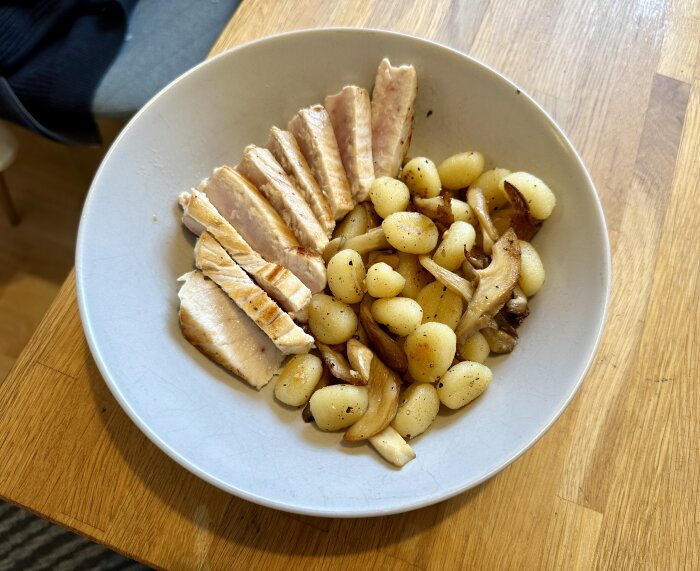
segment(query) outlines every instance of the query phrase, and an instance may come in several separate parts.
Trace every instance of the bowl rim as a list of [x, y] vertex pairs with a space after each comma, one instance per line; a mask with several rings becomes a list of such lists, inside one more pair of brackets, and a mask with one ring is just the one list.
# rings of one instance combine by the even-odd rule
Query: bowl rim
[[[154, 95], [128, 122], [110, 146], [93, 178], [82, 209], [77, 239], [75, 259], [75, 280], [79, 313], [89, 348], [100, 373], [110, 391], [129, 418], [147, 438], [169, 457], [192, 474], [227, 493], [263, 506], [291, 513], [321, 517], [346, 518], [377, 517], [412, 511], [447, 500], [481, 484], [503, 470], [530, 449], [555, 423], [577, 394], [592, 365], [600, 347], [609, 311], [612, 281], [612, 266], [610, 240], [604, 212], [597, 190], [590, 174], [574, 145], [551, 115], [521, 87], [494, 68], [475, 57], [437, 41], [406, 33], [376, 28], [337, 26], [339, 27], [305, 28], [260, 37], [223, 51], [201, 62], [174, 79]], [[439, 493], [422, 496], [413, 501], [404, 501], [394, 507], [338, 511], [324, 506], [312, 507], [270, 499], [236, 487], [210, 474], [180, 454], [153, 432], [128, 402], [111, 375], [96, 340], [90, 317], [84, 282], [85, 276], [83, 262], [87, 229], [86, 221], [90, 216], [98, 184], [108, 163], [116, 149], [135, 123], [164, 93], [202, 68], [238, 52], [266, 42], [282, 41], [286, 38], [311, 34], [332, 34], [343, 33], [393, 36], [428, 44], [472, 61], [525, 96], [525, 101], [537, 111], [562, 139], [582, 172], [594, 200], [595, 216], [604, 236], [603, 284], [604, 290], [604, 302], [591, 353], [570, 394], [543, 427], [518, 449], [511, 453], [499, 464], [494, 466], [483, 476], [465, 484], [443, 489]]]

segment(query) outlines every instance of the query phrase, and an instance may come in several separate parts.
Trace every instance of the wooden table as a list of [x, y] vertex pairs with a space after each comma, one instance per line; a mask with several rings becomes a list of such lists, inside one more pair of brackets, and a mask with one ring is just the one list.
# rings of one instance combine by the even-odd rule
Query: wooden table
[[614, 282], [607, 329], [595, 363], [576, 399], [546, 436], [518, 461], [486, 483], [450, 501], [411, 513], [375, 519], [345, 521], [293, 516], [257, 506], [227, 495], [189, 474], [152, 445], [128, 419], [108, 391], [88, 351], [77, 312], [74, 279], [70, 276], [18, 363], [0, 387], [0, 495], [155, 567], [182, 569], [451, 569], [700, 569], [700, 381], [700, 246], [695, 233], [700, 221], [700, 3], [693, 0], [567, 1], [512, 0], [357, 2], [245, 0], [212, 53], [264, 35], [302, 27], [349, 25], [396, 29], [434, 39], [476, 56], [514, 79], [542, 103], [570, 135], [592, 173], [605, 208], [613, 250]]

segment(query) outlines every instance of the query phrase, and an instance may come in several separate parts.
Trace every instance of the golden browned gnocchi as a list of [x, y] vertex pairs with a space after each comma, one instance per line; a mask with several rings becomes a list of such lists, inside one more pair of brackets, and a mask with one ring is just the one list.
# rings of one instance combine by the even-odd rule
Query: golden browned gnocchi
[[456, 337], [454, 331], [447, 325], [435, 322], [423, 323], [405, 339], [404, 349], [408, 360], [408, 371], [414, 381], [423, 382], [434, 382], [446, 372], [454, 360], [456, 349]]
[[438, 322], [447, 325], [454, 331], [463, 313], [463, 306], [462, 297], [449, 289], [440, 282], [436, 281], [425, 286], [419, 293], [416, 299], [423, 310], [423, 323], [432, 322]]
[[321, 378], [323, 366], [319, 357], [311, 353], [295, 355], [284, 365], [274, 387], [275, 398], [290, 406], [301, 406], [306, 403]]
[[453, 216], [455, 221], [461, 221], [469, 223], [473, 226], [477, 223], [477, 219], [470, 206], [464, 201], [452, 198], [451, 203], [451, 207]]
[[455, 154], [449, 157], [442, 162], [438, 168], [438, 173], [443, 187], [449, 190], [457, 190], [468, 187], [471, 183], [481, 175], [484, 167], [484, 156], [479, 152], [472, 151]]
[[539, 291], [543, 284], [545, 279], [545, 271], [540, 257], [537, 251], [531, 243], [519, 240], [521, 251], [521, 268], [518, 283], [526, 297], [530, 297]]
[[397, 296], [404, 288], [406, 281], [404, 277], [397, 271], [393, 269], [387, 263], [379, 262], [372, 265], [367, 272], [366, 277], [366, 286], [368, 294], [375, 298], [387, 298]]
[[434, 385], [427, 383], [413, 383], [404, 391], [395, 417], [392, 425], [402, 437], [409, 439], [414, 438], [423, 433], [434, 421], [439, 411], [440, 401]]
[[465, 261], [466, 257], [465, 251], [471, 250], [475, 242], [476, 234], [474, 227], [466, 222], [456, 220], [444, 234], [441, 242], [433, 256], [433, 260], [442, 267], [452, 271], [457, 269]]
[[440, 379], [437, 385], [437, 393], [442, 404], [452, 409], [461, 408], [479, 396], [486, 390], [492, 379], [492, 371], [483, 364], [467, 361], [463, 361], [450, 368]]
[[326, 294], [314, 294], [309, 305], [308, 324], [314, 337], [320, 342], [333, 345], [345, 342], [353, 336], [357, 330], [358, 320], [357, 316], [350, 306]]
[[368, 407], [368, 396], [367, 387], [342, 384], [323, 387], [314, 392], [310, 399], [310, 407], [313, 418], [319, 428], [325, 431], [335, 431], [344, 429], [355, 423], [366, 411]]
[[362, 258], [358, 252], [348, 249], [344, 249], [334, 255], [329, 261], [327, 267], [327, 277], [328, 285], [336, 299], [348, 304], [360, 302], [364, 294], [365, 270]]
[[424, 157], [416, 157], [407, 162], [402, 171], [401, 177], [411, 192], [414, 194], [424, 198], [431, 198], [439, 195], [441, 190], [441, 182], [437, 167], [433, 161]]
[[508, 175], [502, 179], [499, 185], [500, 189], [505, 192], [504, 187], [504, 181], [507, 181], [515, 187], [521, 193], [528, 205], [531, 214], [535, 219], [544, 220], [550, 216], [556, 204], [556, 197], [548, 186], [541, 180], [532, 174], [525, 172], [515, 172]]
[[374, 180], [370, 188], [369, 195], [371, 201], [377, 213], [381, 218], [385, 218], [391, 214], [406, 210], [410, 201], [410, 193], [408, 187], [402, 182], [396, 179], [389, 177], [380, 177]]
[[397, 212], [386, 217], [382, 224], [382, 229], [387, 240], [392, 247], [401, 252], [416, 254], [424, 254], [433, 250], [437, 244], [439, 236], [437, 228], [431, 219], [426, 216], [416, 212]]
[[372, 315], [377, 322], [386, 326], [393, 333], [400, 336], [405, 336], [411, 333], [421, 324], [423, 316], [423, 311], [420, 305], [415, 300], [405, 297], [395, 297], [378, 299], [373, 302], [371, 310]]

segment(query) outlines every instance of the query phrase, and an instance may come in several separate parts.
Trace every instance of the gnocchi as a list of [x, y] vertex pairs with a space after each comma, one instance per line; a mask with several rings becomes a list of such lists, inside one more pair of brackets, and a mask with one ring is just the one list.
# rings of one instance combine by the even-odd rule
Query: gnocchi
[[405, 282], [404, 288], [400, 293], [405, 297], [415, 299], [422, 288], [433, 281], [433, 276], [421, 266], [418, 256], [401, 252], [398, 252], [399, 264], [396, 271], [404, 278]]
[[440, 379], [437, 386], [437, 393], [441, 403], [451, 409], [459, 409], [474, 400], [484, 392], [492, 380], [492, 372], [488, 367], [482, 364], [468, 361], [463, 361], [450, 368]]
[[446, 269], [453, 271], [460, 267], [466, 258], [465, 250], [468, 251], [472, 249], [476, 239], [476, 233], [473, 226], [464, 221], [456, 221], [450, 227], [443, 236], [442, 240], [433, 257], [434, 261]]
[[501, 168], [495, 168], [483, 172], [470, 186], [481, 188], [488, 208], [492, 211], [499, 209], [508, 203], [507, 195], [501, 182], [501, 180], [510, 174], [509, 170]]
[[522, 290], [526, 297], [530, 297], [537, 293], [544, 283], [545, 277], [545, 271], [540, 257], [537, 251], [531, 243], [520, 240], [521, 256], [521, 266], [518, 284]]
[[358, 252], [348, 249], [344, 249], [334, 255], [329, 261], [327, 267], [327, 279], [330, 290], [337, 299], [348, 304], [356, 303], [360, 302], [364, 294], [364, 288], [366, 274], [364, 264], [362, 258]]
[[431, 219], [426, 216], [416, 212], [397, 212], [386, 217], [382, 224], [382, 229], [389, 244], [398, 251], [413, 254], [424, 254], [432, 251], [437, 244], [439, 236], [437, 228]]
[[477, 332], [467, 339], [463, 346], [462, 355], [466, 360], [479, 363], [484, 363], [488, 357], [490, 352], [490, 347], [484, 335], [480, 332]]
[[394, 297], [392, 298], [378, 299], [373, 302], [371, 310], [372, 315], [377, 322], [386, 326], [393, 333], [400, 336], [405, 336], [411, 333], [421, 324], [423, 316], [423, 311], [421, 307], [415, 300], [405, 297]]
[[550, 216], [556, 204], [556, 198], [552, 191], [543, 181], [531, 174], [526, 172], [516, 172], [508, 175], [502, 179], [499, 184], [499, 189], [505, 193], [504, 180], [515, 186], [522, 195], [529, 206], [530, 214], [535, 218], [539, 220], [545, 220]]
[[385, 218], [391, 214], [406, 210], [410, 200], [410, 193], [408, 187], [401, 181], [388, 177], [380, 177], [374, 180], [370, 188], [369, 195], [371, 201], [377, 213], [381, 218]]
[[323, 343], [332, 345], [346, 342], [355, 334], [358, 324], [358, 318], [350, 306], [326, 294], [314, 294], [309, 305], [308, 324], [314, 337]]
[[448, 190], [457, 190], [468, 187], [471, 183], [481, 175], [484, 167], [484, 156], [479, 152], [465, 152], [453, 155], [444, 160], [439, 166], [437, 170], [441, 181], [444, 188]]
[[452, 291], [438, 281], [434, 281], [423, 288], [418, 294], [416, 299], [423, 310], [423, 323], [432, 322], [437, 322], [442, 323], [455, 330], [463, 312], [463, 304], [461, 296]]
[[447, 325], [435, 322], [428, 322], [421, 325], [406, 338], [404, 348], [408, 361], [408, 371], [414, 381], [432, 383], [441, 377], [450, 367], [454, 359], [456, 351], [456, 336], [454, 331]]
[[406, 279], [401, 274], [386, 263], [379, 262], [372, 265], [367, 272], [366, 277], [366, 285], [368, 294], [375, 298], [388, 298], [397, 296], [403, 289], [406, 283]]
[[403, 393], [395, 418], [391, 425], [404, 438], [409, 439], [414, 438], [426, 431], [435, 419], [439, 411], [440, 403], [437, 391], [431, 383], [413, 383]]
[[314, 420], [320, 430], [329, 431], [339, 431], [352, 425], [365, 413], [368, 407], [368, 392], [366, 387], [343, 384], [326, 386], [314, 392], [310, 399], [310, 409]]
[[321, 360], [318, 356], [309, 353], [294, 355], [283, 367], [275, 384], [274, 391], [275, 397], [286, 405], [293, 406], [302, 406], [308, 401], [322, 375], [323, 367]]
[[430, 198], [438, 196], [441, 190], [441, 182], [437, 167], [433, 161], [424, 157], [417, 157], [408, 161], [403, 168], [401, 176], [406, 185], [412, 193], [424, 198]]
[[336, 227], [332, 235], [333, 239], [342, 237], [348, 239], [364, 234], [369, 228], [369, 215], [367, 210], [363, 204], [358, 204], [350, 211]]

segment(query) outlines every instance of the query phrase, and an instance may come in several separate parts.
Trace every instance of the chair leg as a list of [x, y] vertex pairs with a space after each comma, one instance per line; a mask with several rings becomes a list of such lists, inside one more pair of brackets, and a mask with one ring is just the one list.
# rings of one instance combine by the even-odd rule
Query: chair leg
[[4, 174], [0, 172], [0, 207], [5, 213], [8, 218], [11, 225], [16, 225], [20, 222], [20, 218], [14, 204], [5, 180]]

